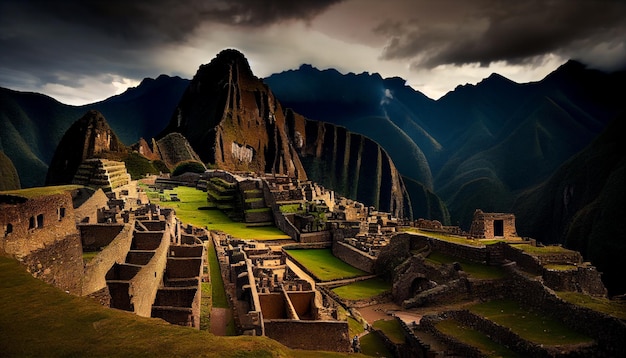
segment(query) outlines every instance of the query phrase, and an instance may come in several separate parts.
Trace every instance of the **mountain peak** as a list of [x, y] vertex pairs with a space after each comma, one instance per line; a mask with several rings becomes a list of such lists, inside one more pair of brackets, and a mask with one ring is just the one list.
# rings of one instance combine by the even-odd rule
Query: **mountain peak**
[[225, 74], [229, 68], [237, 67], [239, 72], [247, 76], [254, 77], [248, 61], [244, 54], [235, 49], [225, 49], [216, 55], [216, 57], [211, 60], [209, 64], [201, 65], [196, 75], [197, 76], [202, 76], [206, 75], [206, 72], [213, 72], [213, 74]]

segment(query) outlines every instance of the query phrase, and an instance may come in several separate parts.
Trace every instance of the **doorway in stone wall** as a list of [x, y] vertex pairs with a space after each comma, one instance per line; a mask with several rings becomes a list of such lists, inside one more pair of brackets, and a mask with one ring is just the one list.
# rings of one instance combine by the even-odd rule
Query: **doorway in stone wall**
[[503, 237], [504, 235], [504, 221], [502, 220], [494, 220], [494, 237]]

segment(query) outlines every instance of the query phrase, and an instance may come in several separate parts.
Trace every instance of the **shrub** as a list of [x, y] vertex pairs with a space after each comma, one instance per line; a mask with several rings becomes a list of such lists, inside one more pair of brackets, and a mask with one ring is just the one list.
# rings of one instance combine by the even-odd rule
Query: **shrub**
[[180, 175], [184, 173], [190, 172], [195, 173], [205, 173], [206, 169], [203, 163], [193, 160], [189, 160], [178, 163], [174, 170], [172, 171], [172, 175], [175, 176]]
[[126, 168], [132, 179], [135, 180], [142, 178], [145, 174], [159, 174], [158, 171], [148, 159], [136, 152], [132, 152], [122, 160], [125, 162]]
[[152, 163], [154, 167], [156, 170], [161, 172], [162, 173], [170, 173], [170, 169], [167, 166], [162, 160], [154, 160]]

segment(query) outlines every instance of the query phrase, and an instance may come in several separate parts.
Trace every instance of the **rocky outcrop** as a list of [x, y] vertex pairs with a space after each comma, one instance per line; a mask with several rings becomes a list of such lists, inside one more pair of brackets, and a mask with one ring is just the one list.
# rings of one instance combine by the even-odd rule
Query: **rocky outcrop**
[[127, 149], [110, 127], [102, 114], [95, 110], [90, 110], [81, 118], [72, 124], [66, 132], [57, 147], [48, 170], [46, 181], [46, 185], [65, 184], [71, 183], [74, 176], [79, 166], [85, 159], [96, 158], [102, 158], [119, 160], [126, 156]]
[[3, 151], [0, 151], [0, 191], [7, 190], [11, 190], [20, 189], [20, 182], [19, 177], [17, 171], [10, 158], [5, 155]]
[[201, 158], [196, 153], [187, 140], [182, 134], [174, 132], [167, 135], [156, 142], [156, 152], [170, 169], [173, 169], [179, 162], [191, 160], [202, 162]]
[[235, 171], [247, 171], [285, 174], [302, 179], [306, 179], [306, 174], [298, 157], [285, 132], [285, 120], [282, 109], [267, 86], [259, 79], [253, 75], [246, 58], [237, 50], [225, 50], [220, 53], [208, 64], [200, 67], [181, 99], [169, 124], [158, 137], [163, 139], [168, 133], [179, 132], [186, 138], [204, 163], [214, 164], [220, 168]]

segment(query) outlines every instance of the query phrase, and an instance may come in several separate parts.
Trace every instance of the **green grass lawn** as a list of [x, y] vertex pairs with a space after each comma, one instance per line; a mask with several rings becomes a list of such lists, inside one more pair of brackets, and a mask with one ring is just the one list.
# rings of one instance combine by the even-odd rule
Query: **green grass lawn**
[[235, 222], [218, 209], [199, 210], [198, 208], [207, 207], [207, 194], [203, 191], [187, 187], [181, 186], [173, 189], [164, 191], [165, 197], [169, 197], [169, 194], [176, 193], [181, 201], [160, 201], [158, 195], [150, 194], [151, 201], [159, 204], [160, 206], [173, 208], [176, 212], [176, 216], [184, 223], [188, 223], [200, 227], [207, 227], [211, 230], [217, 230], [225, 232], [234, 237], [242, 239], [269, 240], [290, 239], [290, 237], [274, 226], [248, 227], [242, 222]]
[[303, 249], [301, 250], [287, 250], [288, 253], [296, 260], [305, 267], [321, 281], [330, 281], [361, 276], [367, 273], [349, 265], [333, 255], [331, 249]]
[[377, 335], [372, 333], [368, 333], [360, 338], [361, 351], [364, 355], [376, 357], [392, 357], [394, 356], [386, 347], [381, 339]]
[[501, 268], [479, 263], [473, 262], [437, 252], [433, 252], [428, 256], [427, 260], [436, 263], [444, 263], [449, 264], [457, 261], [461, 265], [462, 269], [472, 277], [480, 279], [500, 279], [506, 277], [506, 272]]
[[436, 323], [435, 327], [443, 333], [454, 337], [460, 341], [469, 345], [477, 348], [487, 357], [522, 357], [504, 346], [492, 341], [490, 337], [481, 332], [464, 325], [455, 320], [448, 319]]
[[31, 188], [14, 190], [6, 191], [0, 191], [0, 195], [12, 195], [19, 196], [27, 198], [33, 198], [41, 196], [60, 194], [71, 190], [83, 188], [83, 186], [79, 185], [62, 185], [58, 186], [54, 186], [36, 187]]
[[451, 235], [446, 234], [422, 230], [412, 227], [403, 227], [399, 229], [404, 232], [414, 233], [419, 234], [424, 236], [436, 238], [441, 240], [455, 243], [460, 244], [474, 246], [485, 246], [485, 244], [479, 240], [474, 240], [459, 236]]
[[391, 290], [391, 284], [379, 278], [375, 278], [357, 282], [347, 285], [334, 288], [332, 291], [336, 293], [341, 298], [349, 300], [358, 300], [370, 298]]
[[536, 311], [531, 310], [521, 306], [517, 302], [510, 300], [496, 300], [471, 306], [469, 310], [474, 313], [484, 317], [496, 323], [509, 328], [515, 333], [524, 339], [536, 343], [550, 346], [576, 344], [593, 342], [592, 338], [571, 329], [561, 322]]
[[511, 246], [519, 249], [527, 253], [535, 255], [549, 254], [560, 253], [570, 253], [574, 251], [562, 247], [553, 245], [547, 246], [533, 246], [529, 244], [512, 244]]
[[372, 325], [373, 328], [380, 330], [395, 344], [401, 344], [405, 343], [405, 339], [404, 332], [400, 324], [397, 319], [392, 319], [390, 320], [379, 320], [375, 321]]
[[212, 240], [207, 240], [206, 247], [207, 245], [207, 255], [209, 268], [209, 272], [212, 289], [211, 292], [212, 296], [212, 306], [218, 308], [229, 308], [226, 292], [225, 292], [223, 279], [221, 275], [219, 264], [216, 254], [213, 242]]
[[564, 300], [579, 306], [586, 307], [593, 310], [605, 313], [623, 320], [626, 320], [626, 302], [612, 301], [606, 298], [594, 297], [584, 294], [576, 292], [555, 292], [559, 297]]

